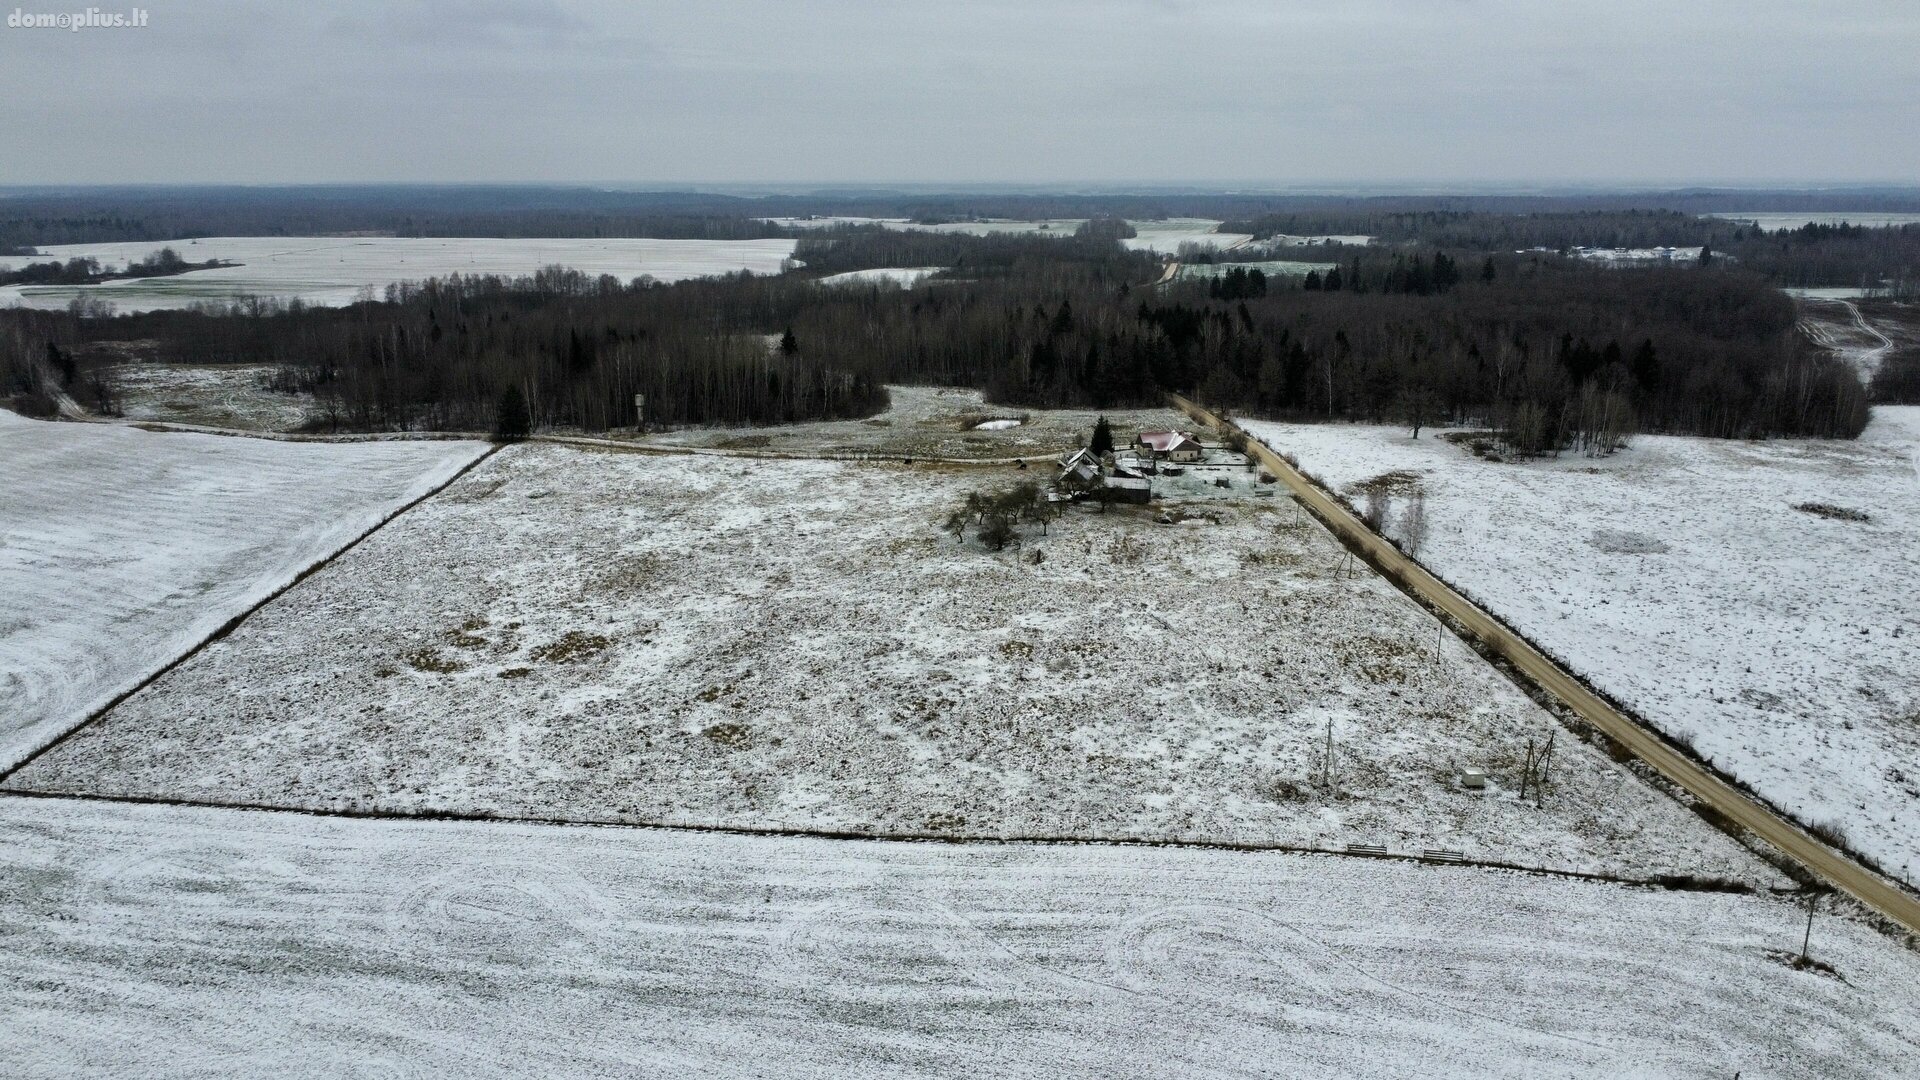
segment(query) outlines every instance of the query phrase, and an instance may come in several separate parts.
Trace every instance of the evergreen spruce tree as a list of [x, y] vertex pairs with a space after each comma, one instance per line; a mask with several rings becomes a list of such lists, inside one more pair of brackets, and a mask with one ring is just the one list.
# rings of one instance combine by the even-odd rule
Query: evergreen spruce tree
[[1088, 448], [1091, 453], [1097, 457], [1110, 453], [1114, 450], [1113, 436], [1109, 420], [1102, 416], [1097, 419]]
[[495, 442], [510, 443], [524, 440], [531, 432], [531, 419], [528, 404], [524, 395], [517, 384], [510, 384], [499, 398], [492, 437]]

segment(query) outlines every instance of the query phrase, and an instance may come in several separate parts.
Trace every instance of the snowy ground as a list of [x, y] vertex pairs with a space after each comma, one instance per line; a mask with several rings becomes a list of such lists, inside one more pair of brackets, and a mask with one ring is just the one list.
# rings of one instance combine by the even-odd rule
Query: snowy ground
[[1920, 336], [1920, 321], [1916, 321], [1912, 307], [1884, 302], [1865, 302], [1857, 296], [1811, 296], [1812, 290], [1799, 290], [1799, 326], [1808, 339], [1850, 364], [1870, 383], [1885, 360], [1902, 346], [1912, 346]]
[[1754, 223], [1767, 230], [1797, 229], [1807, 224], [1837, 225], [1843, 222], [1858, 226], [1878, 228], [1920, 223], [1920, 213], [1875, 211], [1829, 212], [1760, 212], [1728, 211], [1703, 216]]
[[[1539, 809], [1517, 798], [1519, 760], [1555, 723], [1394, 589], [1371, 574], [1337, 575], [1344, 553], [1283, 496], [1186, 506], [1181, 524], [1157, 524], [1147, 512], [1075, 510], [1015, 553], [958, 545], [939, 524], [969, 491], [1003, 489], [1019, 471], [623, 454], [528, 444], [504, 452], [348, 553], [10, 780], [16, 788], [249, 801], [292, 806], [446, 810], [611, 820], [991, 835], [1141, 836], [1466, 850], [1473, 858], [1624, 873], [1689, 872], [1774, 881], [1771, 871], [1601, 754], [1560, 734], [1552, 792]], [[1449, 762], [1491, 768], [1497, 786], [1483, 795], [1456, 789]], [[1335, 744], [1331, 792], [1320, 785], [1329, 728]]]
[[[989, 460], [1021, 458], [1052, 458], [1086, 444], [1099, 415], [1107, 415], [1118, 439], [1144, 428], [1191, 428], [1184, 415], [1167, 408], [1127, 410], [1029, 410], [987, 404], [978, 390], [911, 386], [889, 386], [889, 408], [873, 417], [857, 420], [811, 422], [777, 427], [689, 428], [640, 438], [642, 445], [723, 449], [778, 454], [870, 455], [891, 458]], [[1021, 419], [1020, 425], [1002, 428], [980, 427], [997, 419]]]
[[827, 276], [820, 279], [821, 285], [865, 285], [890, 282], [909, 288], [925, 278], [944, 271], [946, 267], [919, 267], [915, 268], [879, 268], [846, 272]]
[[1838, 974], [1791, 970], [1772, 955], [1801, 947], [1802, 911], [1778, 899], [1651, 890], [1498, 871], [1309, 856], [1101, 846], [962, 846], [783, 839], [612, 829], [360, 821], [186, 808], [0, 798], [0, 1027], [11, 1077], [452, 1076], [983, 1077], [1528, 1076], [1899, 1077], [1920, 1060], [1920, 959], [1844, 919], [1818, 919], [1811, 951]]
[[232, 617], [380, 519], [389, 510], [440, 482], [483, 450], [479, 444], [447, 442], [304, 445], [202, 435], [158, 434], [112, 425], [39, 422], [0, 411], [0, 681], [0, 769], [10, 765], [169, 661]]
[[1358, 234], [1328, 234], [1306, 235], [1277, 234], [1252, 242], [1258, 246], [1278, 249], [1311, 246], [1339, 245], [1348, 246], [1367, 246], [1373, 243], [1374, 237], [1370, 235]]
[[1858, 300], [1864, 298], [1868, 290], [1863, 287], [1822, 287], [1806, 288], [1790, 287], [1781, 290], [1797, 299], [1804, 300]]
[[1220, 277], [1235, 269], [1251, 271], [1257, 269], [1269, 277], [1303, 277], [1310, 272], [1324, 272], [1335, 268], [1339, 264], [1328, 262], [1314, 262], [1290, 260], [1270, 260], [1254, 262], [1203, 263], [1182, 263], [1177, 276], [1184, 278]]
[[[1430, 534], [1421, 561], [1662, 729], [1805, 821], [1841, 823], [1851, 843], [1895, 873], [1920, 867], [1920, 600], [1913, 591], [1920, 565], [1920, 408], [1880, 407], [1860, 440], [1743, 442], [1673, 437], [1634, 437], [1631, 448], [1606, 459], [1572, 457], [1523, 464], [1486, 462], [1431, 434], [1414, 442], [1404, 428], [1247, 422], [1248, 429], [1337, 489], [1396, 471], [1425, 492]], [[1824, 504], [1867, 515], [1862, 522], [1796, 509], [1798, 504]]]
[[[893, 229], [977, 235], [1043, 233], [1057, 235], [1071, 235], [1087, 220], [1082, 218], [1021, 220], [1013, 219], [995, 219], [926, 225], [899, 218], [822, 217], [807, 219], [766, 219], [777, 225], [796, 228], [824, 228], [847, 225], [880, 225]], [[1199, 244], [1224, 248], [1252, 240], [1250, 235], [1216, 232], [1222, 222], [1213, 219], [1171, 218], [1162, 220], [1129, 220], [1137, 235], [1122, 242], [1130, 249], [1152, 251], [1163, 254], [1177, 254], [1182, 244]], [[1366, 242], [1366, 237], [1297, 237], [1285, 239], [1304, 244], [1332, 241]]]
[[105, 373], [116, 393], [125, 419], [191, 424], [227, 429], [284, 432], [296, 430], [314, 414], [313, 395], [282, 393], [267, 389], [266, 382], [276, 371], [271, 365], [209, 365], [131, 363], [115, 365]]
[[1697, 263], [1703, 248], [1695, 247], [1616, 248], [1596, 247], [1576, 247], [1570, 250], [1573, 257], [1615, 264], [1637, 264], [1655, 262]]
[[624, 281], [645, 274], [663, 282], [744, 270], [767, 274], [778, 273], [796, 245], [793, 240], [581, 239], [311, 237], [220, 237], [169, 241], [47, 246], [38, 256], [0, 258], [0, 268], [86, 256], [118, 268], [170, 245], [187, 261], [227, 260], [243, 265], [158, 278], [116, 281], [93, 286], [15, 286], [0, 288], [0, 306], [17, 303], [36, 308], [63, 308], [75, 295], [84, 294], [112, 303], [122, 312], [181, 307], [205, 300], [228, 302], [245, 295], [303, 300], [311, 304], [342, 305], [358, 300], [365, 289], [382, 290], [389, 284], [457, 274], [529, 275], [545, 266], [562, 265], [591, 275], [610, 274]]
[[1152, 251], [1163, 254], [1178, 254], [1183, 244], [1227, 248], [1253, 239], [1247, 234], [1234, 234], [1217, 232], [1222, 222], [1208, 219], [1169, 219], [1162, 221], [1130, 221], [1137, 235], [1122, 242], [1128, 249]]

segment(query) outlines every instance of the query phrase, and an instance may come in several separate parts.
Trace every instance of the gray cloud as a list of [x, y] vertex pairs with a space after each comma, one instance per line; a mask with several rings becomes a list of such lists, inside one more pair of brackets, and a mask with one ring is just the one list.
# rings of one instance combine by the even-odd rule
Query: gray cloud
[[150, 25], [138, 30], [0, 30], [0, 182], [427, 180], [617, 182], [1182, 182], [1303, 183], [1341, 181], [1920, 181], [1920, 7], [1909, 0], [1861, 0], [1844, 8], [1766, 1], [1331, 0], [1128, 3], [723, 2], [667, 3], [348, 0], [316, 6], [152, 2]]

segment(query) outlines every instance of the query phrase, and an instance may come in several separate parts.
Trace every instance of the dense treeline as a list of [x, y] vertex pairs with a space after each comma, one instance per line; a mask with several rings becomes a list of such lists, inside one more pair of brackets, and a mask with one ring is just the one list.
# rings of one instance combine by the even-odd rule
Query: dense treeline
[[[1608, 194], [1506, 195], [1377, 195], [1229, 194], [1191, 190], [1056, 192], [849, 189], [794, 193], [742, 193], [484, 185], [350, 185], [267, 187], [136, 187], [12, 189], [0, 203], [0, 251], [50, 244], [159, 240], [215, 235], [305, 235], [368, 232], [415, 236], [640, 236], [738, 238], [775, 235], [758, 217], [861, 216], [952, 222], [985, 217], [1027, 219], [1208, 217], [1243, 223], [1273, 217], [1277, 231], [1297, 233], [1370, 233], [1447, 244], [1418, 232], [1381, 225], [1382, 218], [1436, 214], [1486, 218], [1517, 215], [1658, 214], [1679, 219], [1727, 211], [1920, 211], [1920, 193], [1908, 188], [1761, 192], [1705, 189]], [[1597, 231], [1593, 243], [1614, 243]]]
[[1664, 210], [1584, 210], [1517, 214], [1464, 210], [1429, 209], [1291, 213], [1225, 223], [1223, 231], [1252, 233], [1257, 239], [1278, 235], [1368, 235], [1390, 243], [1415, 242], [1441, 248], [1489, 251], [1514, 251], [1538, 248], [1560, 251], [1575, 247], [1642, 248], [1673, 246], [1725, 245], [1750, 230], [1741, 223]]
[[65, 312], [0, 314], [0, 381], [11, 394], [35, 378], [58, 383], [58, 360], [101, 340], [157, 341], [161, 359], [275, 363], [286, 387], [312, 390], [340, 428], [489, 427], [510, 390], [524, 401], [531, 425], [594, 429], [634, 424], [633, 394], [646, 394], [646, 420], [658, 423], [773, 423], [875, 412], [890, 381], [976, 386], [1007, 405], [1108, 407], [1154, 402], [1163, 389], [1197, 394], [1216, 404], [1279, 415], [1493, 425], [1521, 449], [1604, 448], [1634, 429], [1735, 436], [1858, 434], [1866, 419], [1866, 391], [1852, 371], [1800, 340], [1791, 301], [1753, 274], [1736, 270], [1609, 270], [1549, 256], [1487, 258], [1479, 267], [1444, 254], [1372, 250], [1309, 290], [1289, 278], [1148, 286], [1160, 271], [1155, 259], [1091, 237], [970, 237], [849, 229], [809, 242], [809, 270], [902, 263], [967, 267], [924, 288], [819, 286], [810, 276], [732, 277], [665, 285], [591, 277], [556, 268], [521, 281], [459, 278], [392, 290], [389, 301], [336, 309], [256, 307], [238, 316], [176, 311], [87, 320]]
[[1041, 233], [1006, 233], [981, 236], [864, 226], [825, 229], [806, 234], [797, 241], [794, 257], [810, 273], [825, 275], [879, 267], [947, 267], [955, 277], [1004, 276], [1022, 268], [1036, 268], [1044, 264], [1100, 264], [1131, 278], [1148, 281], [1160, 275], [1159, 257], [1151, 253], [1118, 251], [1114, 242], [1122, 234], [1116, 227], [1088, 222], [1089, 228], [1052, 235]]
[[108, 269], [94, 258], [76, 257], [63, 262], [55, 261], [30, 263], [12, 271], [0, 270], [0, 285], [85, 285], [118, 279], [169, 276], [197, 270], [233, 265], [217, 260], [195, 263], [186, 261], [170, 246], [141, 259], [131, 262], [121, 269]]
[[[1471, 211], [1427, 210], [1407, 212], [1289, 213], [1224, 224], [1224, 231], [1250, 232], [1262, 238], [1278, 235], [1369, 235], [1384, 243], [1463, 252], [1565, 252], [1575, 248], [1617, 248], [1702, 247], [1783, 287], [1868, 287], [1906, 298], [1920, 291], [1920, 224], [1888, 228], [1813, 224], [1790, 230], [1764, 230], [1744, 222], [1651, 210], [1554, 212], [1517, 215]], [[1243, 258], [1262, 258], [1257, 249], [1248, 249]]]
[[1744, 266], [1785, 287], [1860, 286], [1891, 297], [1910, 299], [1920, 295], [1920, 225], [1908, 225], [1896, 228], [1832, 228], [1816, 226], [1751, 235], [1726, 249]]

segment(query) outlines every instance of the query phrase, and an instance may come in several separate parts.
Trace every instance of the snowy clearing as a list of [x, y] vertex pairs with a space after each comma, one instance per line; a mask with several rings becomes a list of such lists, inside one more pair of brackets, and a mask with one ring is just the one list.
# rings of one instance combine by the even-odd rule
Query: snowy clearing
[[1802, 909], [1775, 899], [1643, 889], [1506, 872], [1327, 857], [1128, 847], [860, 843], [609, 829], [362, 821], [198, 809], [1, 799], [0, 1024], [12, 1077], [337, 1075], [528, 1076], [1578, 1076], [1892, 1077], [1920, 1059], [1920, 959], [1844, 918], [1818, 919], [1811, 952], [1838, 975], [1794, 970], [1773, 957], [1801, 947]]
[[[1099, 415], [1107, 415], [1116, 432], [1190, 426], [1182, 414], [1166, 408], [1105, 410], [1021, 410], [987, 404], [980, 391], [971, 389], [889, 385], [889, 408], [873, 417], [855, 420], [819, 421], [776, 427], [689, 428], [637, 437], [639, 445], [702, 448], [766, 454], [817, 454], [898, 458], [968, 460], [1048, 459], [1086, 444]], [[1023, 422], [1011, 428], [986, 428], [981, 423], [1014, 418]]]
[[846, 272], [827, 276], [820, 279], [820, 285], [870, 285], [890, 282], [909, 289], [923, 279], [942, 272], [949, 268], [943, 267], [917, 267], [913, 268], [879, 268]]
[[1359, 234], [1327, 234], [1305, 235], [1277, 234], [1252, 242], [1256, 245], [1277, 248], [1336, 245], [1351, 246], [1367, 246], [1372, 244], [1375, 238], [1371, 235]]
[[1805, 288], [1788, 287], [1781, 290], [1798, 300], [1857, 300], [1866, 298], [1869, 291], [1866, 287], [1823, 287]]
[[1920, 862], [1920, 605], [1910, 586], [1920, 577], [1920, 407], [1881, 407], [1859, 441], [1782, 440], [1756, 443], [1636, 435], [1630, 449], [1607, 458], [1572, 457], [1521, 464], [1485, 462], [1435, 435], [1412, 441], [1404, 428], [1247, 422], [1247, 429], [1337, 490], [1393, 472], [1425, 493], [1429, 536], [1421, 561], [1648, 720], [1805, 822], [1835, 822], [1853, 845], [1897, 875]]
[[129, 363], [112, 366], [105, 374], [117, 394], [122, 415], [129, 420], [188, 424], [227, 429], [287, 433], [300, 427], [316, 414], [314, 396], [308, 393], [282, 393], [266, 388], [276, 369], [267, 365], [198, 365], [151, 363]]
[[34, 422], [0, 410], [0, 594], [7, 601], [0, 615], [0, 768], [6, 768], [170, 661], [230, 619], [372, 525], [393, 508], [441, 483], [485, 449], [481, 444], [440, 441], [310, 445], [227, 437], [152, 433], [118, 425]]
[[546, 266], [562, 265], [590, 275], [611, 274], [624, 282], [642, 274], [664, 282], [745, 270], [766, 274], [779, 273], [796, 246], [794, 240], [580, 239], [313, 237], [220, 237], [169, 241], [47, 246], [38, 256], [0, 258], [0, 269], [38, 261], [91, 257], [118, 268], [168, 246], [193, 263], [219, 259], [243, 264], [160, 278], [123, 280], [88, 286], [13, 286], [0, 288], [0, 307], [14, 302], [32, 308], [62, 308], [78, 294], [113, 303], [122, 312], [184, 307], [200, 301], [232, 302], [247, 294], [333, 306], [352, 303], [370, 289], [379, 292], [391, 284], [459, 274], [529, 275]]
[[1181, 263], [1177, 276], [1181, 278], [1209, 278], [1220, 277], [1233, 270], [1258, 270], [1268, 277], [1302, 277], [1311, 272], [1323, 273], [1336, 267], [1338, 263], [1285, 260], [1268, 260], [1259, 262]]
[[1225, 249], [1249, 241], [1253, 238], [1247, 234], [1217, 232], [1223, 222], [1207, 219], [1169, 219], [1161, 221], [1129, 220], [1137, 235], [1122, 242], [1130, 250], [1145, 250], [1169, 255], [1178, 254], [1184, 244]]
[[1827, 298], [1801, 297], [1799, 326], [1814, 344], [1827, 349], [1857, 369], [1869, 384], [1884, 360], [1894, 350], [1894, 341], [1864, 315], [1855, 300], [1841, 297]]
[[[764, 219], [779, 226], [804, 229], [859, 225], [880, 225], [891, 229], [972, 235], [1027, 234], [1072, 235], [1088, 219], [990, 219], [923, 224], [900, 218], [821, 217]], [[1199, 218], [1174, 218], [1159, 220], [1128, 219], [1137, 236], [1122, 241], [1126, 248], [1175, 255], [1184, 243], [1226, 248], [1252, 240], [1250, 234], [1218, 233], [1222, 221]], [[1368, 237], [1290, 237], [1274, 239], [1301, 244], [1328, 242], [1367, 242]]]
[[[1338, 574], [1344, 552], [1284, 496], [1185, 505], [1177, 525], [1144, 513], [1075, 509], [1016, 553], [958, 545], [939, 524], [969, 491], [1002, 489], [1019, 471], [622, 454], [530, 445], [503, 451], [13, 777], [16, 788], [411, 811], [441, 810], [602, 820], [992, 835], [1135, 836], [1463, 850], [1480, 859], [1634, 874], [1684, 872], [1777, 881], [1772, 871], [1602, 754], [1560, 733], [1551, 792], [1540, 809], [1518, 798], [1520, 760], [1556, 723], [1397, 591], [1371, 574]], [[1490, 769], [1491, 791], [1459, 791], [1450, 762]], [[1331, 790], [1323, 786], [1327, 734], [1335, 741]]]

